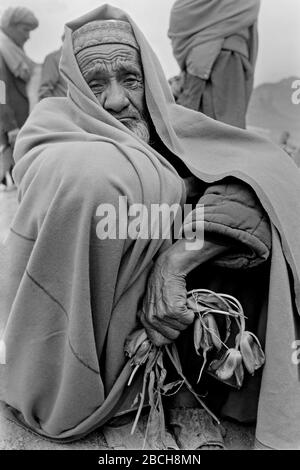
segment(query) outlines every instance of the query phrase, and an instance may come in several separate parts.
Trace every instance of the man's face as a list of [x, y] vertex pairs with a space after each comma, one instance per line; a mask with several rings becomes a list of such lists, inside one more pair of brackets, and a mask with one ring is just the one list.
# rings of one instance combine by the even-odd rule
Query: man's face
[[149, 127], [145, 117], [146, 113], [146, 109], [144, 89], [144, 82], [140, 56], [137, 50], [129, 46], [121, 44], [104, 44], [87, 50], [84, 60], [81, 65], [81, 68], [84, 78], [95, 95], [103, 108], [143, 140], [148, 143], [150, 138]]
[[15, 24], [9, 27], [9, 34], [12, 39], [18, 46], [23, 47], [25, 43], [29, 38], [30, 37], [30, 33], [32, 29], [29, 25], [20, 23], [19, 24]]

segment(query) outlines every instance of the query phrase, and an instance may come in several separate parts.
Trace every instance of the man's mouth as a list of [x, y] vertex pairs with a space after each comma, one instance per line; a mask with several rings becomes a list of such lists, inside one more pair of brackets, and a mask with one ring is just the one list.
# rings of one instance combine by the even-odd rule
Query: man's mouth
[[136, 117], [130, 116], [126, 116], [124, 117], [116, 118], [120, 121], [123, 122], [129, 121], [136, 120]]

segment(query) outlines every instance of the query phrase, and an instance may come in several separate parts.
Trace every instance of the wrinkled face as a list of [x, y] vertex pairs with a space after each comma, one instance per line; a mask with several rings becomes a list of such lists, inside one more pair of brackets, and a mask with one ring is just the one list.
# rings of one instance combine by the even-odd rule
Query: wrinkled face
[[86, 81], [103, 108], [143, 140], [148, 143], [150, 138], [149, 128], [146, 117], [146, 109], [143, 74], [140, 56], [137, 50], [132, 47], [121, 44], [102, 44], [85, 50], [84, 59], [80, 58], [80, 67]]
[[32, 29], [28, 24], [24, 24], [20, 23], [19, 24], [15, 24], [10, 26], [8, 31], [11, 38], [18, 46], [22, 47], [29, 38], [30, 37], [30, 33]]

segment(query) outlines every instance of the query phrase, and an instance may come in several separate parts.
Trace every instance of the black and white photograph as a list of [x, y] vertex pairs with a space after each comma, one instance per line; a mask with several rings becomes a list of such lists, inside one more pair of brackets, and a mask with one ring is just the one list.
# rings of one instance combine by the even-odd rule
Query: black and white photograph
[[0, 11], [0, 451], [93, 451], [94, 464], [128, 468], [141, 465], [200, 465], [214, 455], [232, 455], [205, 451], [300, 450], [300, 0], [50, 0], [1, 0]]

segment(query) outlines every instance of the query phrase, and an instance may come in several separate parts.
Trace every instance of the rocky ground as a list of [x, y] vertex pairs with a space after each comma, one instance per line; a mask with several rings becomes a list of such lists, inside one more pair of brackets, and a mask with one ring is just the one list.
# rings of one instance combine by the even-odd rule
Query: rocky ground
[[[40, 438], [12, 422], [5, 417], [4, 409], [4, 405], [1, 401], [1, 375], [5, 366], [0, 366], [0, 450], [101, 450], [108, 449], [106, 442], [100, 430], [92, 433], [86, 438], [77, 442], [69, 444], [63, 444], [53, 443]], [[17, 207], [16, 192], [14, 191], [9, 193], [0, 193], [0, 339], [5, 325], [4, 311], [6, 274], [6, 265], [7, 261], [5, 258], [6, 252], [4, 243], [8, 233], [10, 224]], [[226, 435], [225, 442], [228, 449], [245, 450], [251, 449], [253, 445], [254, 435], [254, 429], [251, 427], [243, 426], [226, 421], [222, 423], [226, 431]]]

